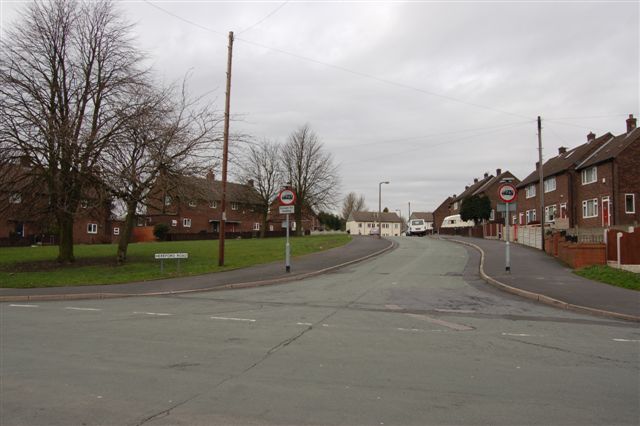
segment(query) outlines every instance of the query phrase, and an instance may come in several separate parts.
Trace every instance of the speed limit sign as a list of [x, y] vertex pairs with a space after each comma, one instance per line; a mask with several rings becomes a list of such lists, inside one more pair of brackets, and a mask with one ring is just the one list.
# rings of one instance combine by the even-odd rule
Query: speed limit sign
[[517, 195], [517, 191], [514, 185], [509, 183], [505, 183], [499, 187], [498, 193], [499, 197], [503, 202], [507, 203], [511, 203], [516, 200]]

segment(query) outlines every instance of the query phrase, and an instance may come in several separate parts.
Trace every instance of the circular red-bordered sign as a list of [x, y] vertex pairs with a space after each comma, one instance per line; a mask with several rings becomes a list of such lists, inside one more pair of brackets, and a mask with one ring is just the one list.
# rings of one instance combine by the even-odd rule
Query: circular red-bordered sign
[[515, 201], [517, 197], [517, 190], [513, 184], [505, 183], [499, 187], [498, 193], [499, 197], [502, 201], [506, 203], [510, 203]]
[[280, 205], [286, 206], [295, 204], [296, 198], [295, 192], [291, 191], [293, 190], [285, 189], [279, 193], [278, 197]]

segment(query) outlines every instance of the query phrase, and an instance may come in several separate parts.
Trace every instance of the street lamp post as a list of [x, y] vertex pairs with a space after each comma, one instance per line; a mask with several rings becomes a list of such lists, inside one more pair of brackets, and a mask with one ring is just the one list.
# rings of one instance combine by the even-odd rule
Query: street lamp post
[[389, 181], [382, 181], [384, 182], [379, 182], [379, 203], [378, 218], [377, 216], [378, 222], [378, 238], [381, 238], [381, 188], [382, 184], [389, 184]]

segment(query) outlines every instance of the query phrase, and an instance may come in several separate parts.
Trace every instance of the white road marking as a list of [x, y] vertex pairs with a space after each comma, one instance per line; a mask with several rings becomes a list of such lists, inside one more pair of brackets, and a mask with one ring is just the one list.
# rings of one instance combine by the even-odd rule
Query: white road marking
[[473, 330], [474, 328], [466, 325], [454, 323], [434, 318], [425, 315], [411, 314], [406, 314], [410, 317], [430, 322], [436, 324], [458, 331], [466, 331]]
[[415, 332], [441, 332], [445, 330], [428, 330], [412, 328], [411, 329], [403, 328], [397, 328], [398, 331]]
[[471, 310], [455, 309], [435, 309], [435, 311], [445, 313], [473, 313], [476, 311]]
[[163, 313], [145, 312], [139, 312], [135, 311], [137, 312], [133, 312], [133, 314], [140, 314], [156, 316], [171, 316], [174, 314], [167, 313]]
[[237, 321], [252, 322], [256, 322], [256, 320], [254, 319], [239, 318], [227, 317], [217, 317], [213, 316], [209, 319], [220, 320]]
[[504, 333], [504, 332], [500, 334], [504, 336], [524, 337], [544, 337], [544, 335], [535, 335], [523, 333]]
[[385, 305], [385, 308], [392, 310], [402, 310], [402, 307], [399, 306], [395, 304], [389, 304]]
[[310, 323], [302, 322], [298, 322], [297, 325], [311, 326], [314, 324]]
[[640, 340], [635, 339], [612, 339], [613, 341], [620, 342], [640, 342]]
[[8, 305], [11, 307], [16, 307], [33, 308], [37, 308], [40, 306], [36, 305], [31, 305], [13, 304]]
[[93, 308], [89, 308], [71, 307], [65, 307], [66, 310], [70, 310], [87, 311], [101, 311], [102, 309]]

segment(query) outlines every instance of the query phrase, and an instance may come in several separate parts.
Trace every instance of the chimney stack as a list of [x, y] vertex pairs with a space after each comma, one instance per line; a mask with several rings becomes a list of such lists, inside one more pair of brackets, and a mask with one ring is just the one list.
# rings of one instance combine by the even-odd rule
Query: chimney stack
[[559, 155], [565, 154], [567, 152], [567, 148], [565, 147], [559, 147], [558, 150]]
[[484, 175], [485, 180], [489, 175], [488, 172], [485, 172]]
[[254, 181], [253, 179], [249, 179], [247, 182], [248, 186], [252, 187], [253, 189], [254, 185]]
[[587, 139], [589, 143], [590, 142], [593, 141], [596, 137], [596, 135], [592, 132], [591, 132], [587, 135]]
[[637, 123], [636, 117], [635, 119], [633, 116], [633, 114], [629, 114], [629, 118], [626, 120], [627, 128], [627, 134], [631, 133], [636, 127]]
[[496, 176], [497, 176], [501, 175], [502, 171], [500, 168], [497, 168], [496, 171]]
[[468, 190], [469, 188], [468, 184], [466, 187], [465, 185], [465, 190]]
[[478, 183], [479, 178], [478, 180], [478, 178], [474, 178], [474, 183]]

